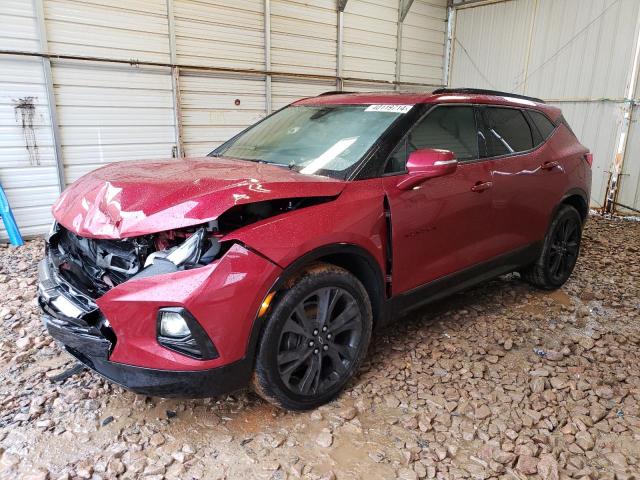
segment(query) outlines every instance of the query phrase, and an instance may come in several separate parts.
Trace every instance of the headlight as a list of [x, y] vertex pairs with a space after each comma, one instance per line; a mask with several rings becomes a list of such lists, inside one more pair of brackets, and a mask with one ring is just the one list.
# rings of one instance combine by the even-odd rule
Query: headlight
[[180, 307], [168, 307], [159, 309], [157, 321], [157, 339], [159, 344], [169, 349], [200, 360], [210, 360], [218, 357], [219, 355], [213, 343], [203, 328], [191, 314], [188, 310]]
[[189, 335], [190, 331], [184, 318], [179, 313], [172, 311], [161, 311], [160, 316], [160, 335], [165, 337], [176, 338], [181, 338]]
[[180, 266], [186, 263], [197, 263], [202, 252], [202, 244], [205, 233], [205, 228], [200, 228], [184, 242], [169, 254], [166, 258], [177, 266]]

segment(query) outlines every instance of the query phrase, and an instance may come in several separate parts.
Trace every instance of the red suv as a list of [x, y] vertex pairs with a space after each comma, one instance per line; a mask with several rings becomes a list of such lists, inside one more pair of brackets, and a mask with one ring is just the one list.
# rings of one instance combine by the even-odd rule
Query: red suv
[[517, 270], [536, 287], [558, 289], [570, 275], [578, 257], [582, 228], [588, 214], [592, 156], [576, 138], [557, 108], [535, 99], [505, 93], [466, 89], [442, 89], [429, 94], [384, 93], [366, 94], [330, 93], [297, 101], [232, 138], [204, 158], [127, 162], [108, 165], [81, 178], [65, 191], [52, 209], [56, 220], [47, 239], [46, 255], [40, 266], [39, 300], [47, 329], [67, 351], [101, 375], [133, 391], [160, 396], [214, 396], [252, 383], [259, 395], [287, 409], [310, 409], [334, 398], [354, 374], [366, 353], [372, 331], [411, 309], [496, 276]]

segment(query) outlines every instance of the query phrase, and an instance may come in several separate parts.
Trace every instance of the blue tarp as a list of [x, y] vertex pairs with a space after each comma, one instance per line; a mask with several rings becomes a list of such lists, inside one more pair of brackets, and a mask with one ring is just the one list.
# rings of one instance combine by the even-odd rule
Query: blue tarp
[[0, 213], [11, 244], [16, 246], [20, 246], [24, 244], [24, 242], [21, 236], [7, 198], [4, 191], [0, 185]]

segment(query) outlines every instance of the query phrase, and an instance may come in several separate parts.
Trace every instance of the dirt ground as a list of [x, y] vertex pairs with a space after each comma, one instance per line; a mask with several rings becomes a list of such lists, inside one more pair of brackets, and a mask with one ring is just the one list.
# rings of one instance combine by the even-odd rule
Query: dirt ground
[[165, 400], [131, 394], [87, 371], [55, 384], [50, 379], [75, 363], [45, 335], [36, 303], [36, 268], [43, 244], [36, 240], [21, 248], [0, 247], [0, 478], [59, 479], [79, 478], [216, 479], [296, 479], [539, 478], [547, 479], [570, 478], [640, 479], [640, 223], [591, 217], [585, 233], [582, 255], [574, 275], [563, 289], [550, 293], [534, 290], [512, 274], [412, 314], [375, 337], [361, 374], [335, 402], [308, 414], [279, 411], [247, 391], [222, 398], [192, 401]]

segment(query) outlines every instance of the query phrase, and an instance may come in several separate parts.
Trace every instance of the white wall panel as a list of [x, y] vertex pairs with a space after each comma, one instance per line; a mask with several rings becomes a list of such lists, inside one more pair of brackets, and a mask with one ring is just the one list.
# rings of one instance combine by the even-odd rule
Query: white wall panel
[[[2, 56], [0, 60], [0, 183], [4, 188], [23, 236], [45, 231], [51, 221], [50, 206], [59, 193], [43, 68], [42, 60], [33, 58]], [[32, 2], [23, 0], [1, 0], [0, 5], [0, 47], [26, 51], [39, 51], [40, 45], [36, 21]], [[4, 227], [0, 221], [0, 237], [6, 238]]]
[[580, 98], [623, 98], [634, 45], [636, 21], [640, 4], [637, 0], [620, 0], [614, 3], [608, 0], [539, 0], [534, 21], [526, 94], [549, 99]]
[[174, 0], [174, 8], [177, 60], [183, 64], [231, 68], [264, 69], [264, 35], [263, 12], [264, 8], [262, 0], [243, 0], [231, 2], [220, 0]]
[[138, 60], [144, 61], [169, 62], [169, 42], [166, 0], [136, 0], [124, 2], [109, 0], [44, 0], [44, 9], [50, 53]]
[[64, 162], [67, 182], [72, 182], [87, 172], [107, 163], [135, 158], [166, 158], [171, 156], [175, 141], [171, 79], [166, 68], [155, 69], [81, 64], [58, 64], [53, 66], [53, 76]]
[[401, 82], [427, 83], [438, 85], [442, 84], [443, 72], [443, 59], [445, 47], [446, 27], [446, 1], [440, 0], [414, 0], [412, 5], [404, 21], [402, 29], [402, 44], [400, 78]]
[[274, 71], [328, 75], [336, 75], [337, 25], [336, 0], [316, 0], [312, 2], [297, 0], [271, 0], [271, 64]]
[[264, 117], [265, 113], [265, 81], [252, 78], [215, 76], [202, 74], [182, 75], [180, 80], [183, 138], [187, 156], [203, 156], [240, 131]]
[[322, 93], [335, 90], [335, 84], [327, 82], [303, 82], [299, 80], [291, 80], [279, 79], [272, 82], [272, 99], [273, 109], [277, 110], [299, 99], [306, 97], [316, 96]]
[[456, 16], [455, 40], [453, 48], [450, 83], [454, 87], [469, 87], [501, 90], [522, 93], [523, 89], [522, 81], [525, 68], [528, 44], [528, 38], [533, 12], [534, 0], [517, 0], [458, 10]]
[[395, 69], [397, 38], [398, 0], [353, 0], [348, 2], [344, 13], [343, 72], [344, 76], [349, 77], [379, 79], [393, 81], [395, 77]]

